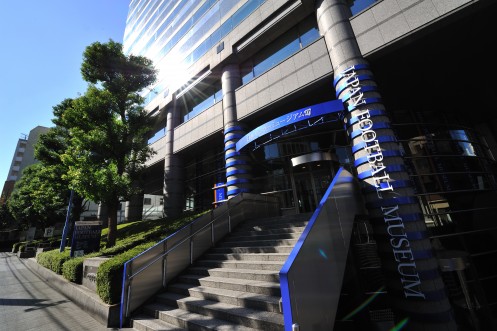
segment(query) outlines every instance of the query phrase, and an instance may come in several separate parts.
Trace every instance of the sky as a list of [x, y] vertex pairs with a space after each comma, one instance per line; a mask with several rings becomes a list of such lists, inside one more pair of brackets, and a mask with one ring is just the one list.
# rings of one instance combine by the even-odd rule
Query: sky
[[0, 191], [7, 177], [18, 140], [24, 134], [28, 135], [30, 130], [38, 126], [53, 127], [53, 108], [66, 98], [75, 98], [86, 91], [88, 85], [81, 77], [80, 70], [82, 55], [86, 47], [95, 41], [106, 42], [110, 39], [122, 43], [129, 4], [129, 0], [0, 0]]

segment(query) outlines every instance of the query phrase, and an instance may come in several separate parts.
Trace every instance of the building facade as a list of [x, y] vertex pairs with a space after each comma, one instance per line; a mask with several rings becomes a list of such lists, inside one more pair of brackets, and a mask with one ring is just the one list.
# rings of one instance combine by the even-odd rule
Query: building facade
[[497, 311], [497, 255], [495, 218], [497, 195], [497, 121], [492, 98], [494, 68], [488, 46], [497, 6], [490, 0], [470, 1], [393, 0], [373, 1], [317, 0], [202, 0], [159, 1], [131, 0], [124, 39], [125, 53], [150, 57], [159, 71], [158, 82], [143, 94], [148, 113], [156, 118], [155, 134], [149, 139], [156, 153], [148, 162], [144, 188], [146, 194], [162, 197], [165, 216], [178, 216], [182, 211], [210, 209], [241, 192], [249, 192], [278, 196], [282, 214], [313, 212], [340, 166], [350, 169], [361, 182], [369, 218], [357, 226], [354, 245], [365, 254], [372, 252], [378, 255], [381, 267], [364, 265], [357, 273], [368, 281], [363, 292], [379, 294], [368, 308], [371, 312], [393, 312], [394, 319], [408, 318], [412, 329], [454, 329], [455, 325], [484, 330], [494, 330]]
[[16, 181], [20, 179], [24, 168], [37, 162], [34, 153], [34, 148], [41, 135], [47, 132], [49, 128], [41, 126], [37, 126], [30, 131], [29, 135], [24, 135], [18, 140], [8, 174], [2, 192], [2, 201], [6, 201], [12, 192]]

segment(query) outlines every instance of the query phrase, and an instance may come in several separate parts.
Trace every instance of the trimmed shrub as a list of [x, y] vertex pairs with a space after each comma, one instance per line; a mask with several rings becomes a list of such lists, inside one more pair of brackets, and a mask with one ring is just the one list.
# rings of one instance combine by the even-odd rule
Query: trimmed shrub
[[72, 282], [80, 284], [82, 283], [83, 263], [85, 258], [83, 257], [77, 257], [68, 260], [63, 264], [62, 269], [62, 274], [64, 278]]
[[58, 274], [62, 274], [62, 267], [65, 262], [70, 259], [70, 250], [66, 250], [63, 252], [59, 252], [59, 249], [49, 251], [38, 254], [36, 258], [38, 263], [44, 267]]
[[135, 247], [120, 254], [100, 264], [97, 273], [97, 293], [102, 300], [104, 302], [108, 304], [115, 304], [120, 302], [122, 289], [122, 280], [124, 263], [154, 245], [156, 242], [148, 242]]

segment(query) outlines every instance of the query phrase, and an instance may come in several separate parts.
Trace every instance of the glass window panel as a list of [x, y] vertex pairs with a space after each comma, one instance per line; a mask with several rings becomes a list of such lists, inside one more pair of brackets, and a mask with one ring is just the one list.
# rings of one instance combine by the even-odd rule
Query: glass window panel
[[[260, 58], [259, 62], [256, 58], [256, 64], [254, 67], [254, 75], [257, 76], [268, 70], [299, 50], [300, 48], [298, 37], [296, 35], [296, 31], [294, 28], [291, 32], [286, 34], [267, 49], [258, 56]], [[275, 50], [279, 45], [279, 49]]]

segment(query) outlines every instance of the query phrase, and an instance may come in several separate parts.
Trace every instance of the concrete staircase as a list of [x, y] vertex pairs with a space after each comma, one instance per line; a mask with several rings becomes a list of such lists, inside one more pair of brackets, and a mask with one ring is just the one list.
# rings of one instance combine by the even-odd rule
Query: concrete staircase
[[198, 260], [166, 288], [165, 292], [157, 295], [151, 303], [145, 305], [131, 317], [131, 325], [133, 329], [142, 331], [195, 330], [284, 330], [283, 316], [280, 310], [280, 295], [279, 272], [302, 232], [311, 214], [302, 214], [247, 221], [241, 224], [230, 234]]

